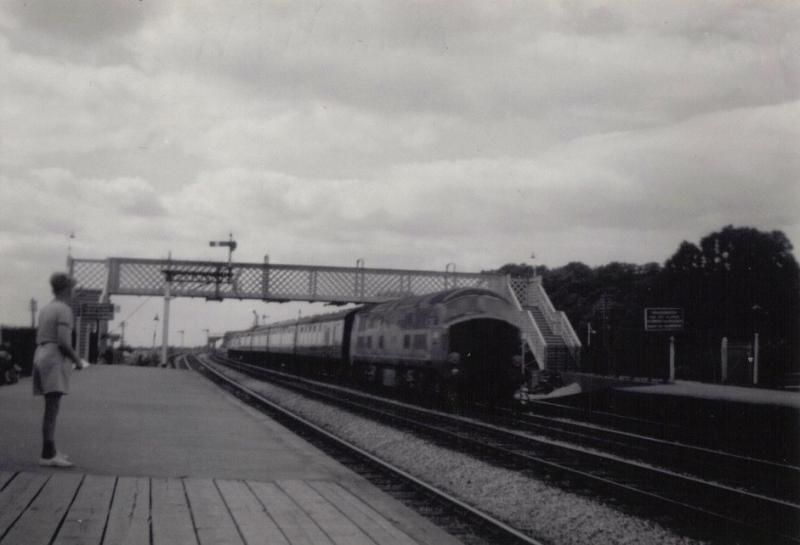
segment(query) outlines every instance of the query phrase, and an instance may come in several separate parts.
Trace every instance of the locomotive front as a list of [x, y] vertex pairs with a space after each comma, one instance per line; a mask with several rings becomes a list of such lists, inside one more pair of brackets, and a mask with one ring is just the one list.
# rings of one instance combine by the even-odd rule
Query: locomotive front
[[458, 395], [467, 405], [478, 402], [491, 404], [508, 402], [524, 379], [522, 364], [526, 359], [525, 345], [522, 341], [519, 329], [515, 323], [517, 311], [505, 298], [493, 291], [478, 289], [462, 289], [454, 292], [444, 297], [442, 302], [443, 312], [442, 326], [447, 329], [444, 335], [448, 348], [448, 364], [456, 364], [459, 372], [454, 375]]
[[362, 380], [387, 386], [418, 391], [426, 395], [460, 401], [467, 404], [478, 402], [502, 402], [510, 399], [515, 389], [524, 378], [518, 365], [523, 354], [519, 330], [515, 323], [515, 309], [505, 298], [493, 291], [474, 288], [458, 288], [424, 296], [410, 297], [364, 309], [357, 314], [352, 332], [351, 364], [355, 372]]

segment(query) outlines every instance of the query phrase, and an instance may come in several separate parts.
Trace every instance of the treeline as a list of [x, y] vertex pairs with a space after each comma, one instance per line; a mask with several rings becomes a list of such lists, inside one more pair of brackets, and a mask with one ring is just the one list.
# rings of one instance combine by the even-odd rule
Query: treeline
[[[617, 262], [593, 268], [577, 261], [554, 269], [539, 267], [537, 271], [555, 307], [566, 312], [583, 344], [582, 367], [588, 371], [643, 376], [662, 376], [668, 361], [668, 335], [644, 332], [644, 309], [648, 307], [678, 307], [684, 309], [685, 329], [675, 334], [678, 371], [678, 378], [716, 380], [720, 378], [720, 343], [724, 336], [734, 345], [752, 344], [755, 334], [759, 334], [760, 372], [761, 383], [779, 382], [787, 373], [800, 371], [800, 270], [787, 237], [781, 231], [763, 232], [753, 228], [728, 226], [703, 238], [698, 245], [684, 241], [664, 264], [650, 263], [639, 265]], [[535, 270], [529, 265], [506, 264], [498, 272], [519, 276], [532, 276]]]

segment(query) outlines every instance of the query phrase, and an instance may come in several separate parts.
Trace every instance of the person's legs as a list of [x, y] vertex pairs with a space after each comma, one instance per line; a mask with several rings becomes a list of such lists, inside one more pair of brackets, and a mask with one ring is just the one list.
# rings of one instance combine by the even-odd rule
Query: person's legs
[[43, 460], [52, 458], [56, 455], [56, 451], [54, 438], [56, 423], [60, 405], [60, 401], [63, 394], [60, 392], [45, 393], [45, 408], [42, 429], [43, 442], [42, 455]]

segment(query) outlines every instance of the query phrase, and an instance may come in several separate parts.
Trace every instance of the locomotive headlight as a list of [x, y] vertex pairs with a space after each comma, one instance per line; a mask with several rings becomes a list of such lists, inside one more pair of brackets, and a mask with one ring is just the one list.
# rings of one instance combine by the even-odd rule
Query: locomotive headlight
[[451, 368], [450, 372], [452, 376], [455, 376], [459, 374], [460, 372], [459, 368], [455, 367], [453, 368]]

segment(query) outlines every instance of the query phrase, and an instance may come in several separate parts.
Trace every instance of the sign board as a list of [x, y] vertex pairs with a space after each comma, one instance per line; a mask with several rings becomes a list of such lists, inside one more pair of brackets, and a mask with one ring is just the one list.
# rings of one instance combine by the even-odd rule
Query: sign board
[[88, 303], [96, 303], [100, 298], [102, 294], [102, 290], [79, 288], [75, 288], [71, 301], [71, 307], [75, 316], [81, 316], [81, 305]]
[[682, 331], [684, 326], [684, 308], [676, 308], [652, 307], [644, 309], [644, 319], [645, 331], [660, 332], [667, 332]]
[[76, 288], [73, 293], [72, 300], [80, 303], [87, 302], [97, 302], [102, 294], [102, 290], [81, 288]]
[[81, 303], [79, 315], [82, 319], [93, 320], [112, 320], [114, 316], [114, 305], [109, 303]]

